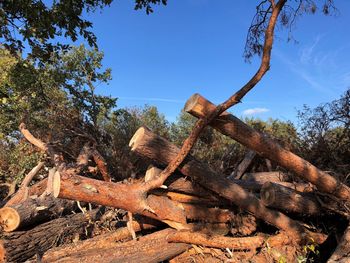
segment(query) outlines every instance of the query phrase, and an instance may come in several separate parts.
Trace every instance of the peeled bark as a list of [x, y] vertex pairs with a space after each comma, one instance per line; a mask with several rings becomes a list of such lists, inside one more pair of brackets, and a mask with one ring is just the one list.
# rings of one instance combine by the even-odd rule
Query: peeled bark
[[0, 224], [4, 231], [11, 232], [18, 229], [37, 224], [56, 218], [60, 216], [64, 213], [73, 210], [75, 205], [74, 201], [64, 200], [58, 199], [51, 196], [44, 196], [46, 197], [33, 198], [29, 198], [23, 202], [19, 204], [5, 207], [0, 209]]
[[115, 243], [114, 245], [107, 248], [101, 248], [85, 250], [72, 254], [70, 254], [59, 259], [52, 260], [45, 260], [42, 262], [56, 262], [54, 263], [75, 262], [85, 263], [96, 262], [114, 262], [122, 263], [131, 262], [145, 263], [152, 262], [161, 262], [176, 256], [176, 255], [180, 254], [190, 247], [190, 245], [179, 243], [168, 243], [166, 238], [169, 234], [174, 233], [175, 230], [171, 229], [165, 229], [160, 231], [147, 235], [136, 240], [129, 241], [124, 243]]
[[[142, 190], [142, 183], [136, 183], [132, 184], [120, 183], [106, 182], [75, 175], [62, 174], [56, 173], [54, 179], [53, 193], [55, 197], [80, 201], [124, 209], [133, 213], [137, 213], [159, 220], [169, 222], [174, 222], [182, 224], [186, 224], [186, 218], [183, 210], [176, 205], [177, 204], [166, 197], [150, 195], [143, 199]], [[143, 204], [146, 201], [152, 212], [140, 208]]]
[[[338, 180], [327, 173], [320, 170], [310, 163], [298, 156], [280, 146], [277, 142], [265, 135], [255, 130], [234, 116], [224, 111], [220, 116], [215, 118], [210, 124], [213, 127], [222, 133], [236, 140], [245, 146], [255, 151], [260, 155], [273, 161], [277, 164], [293, 172], [302, 178], [316, 185], [319, 190], [326, 193], [333, 194], [339, 198], [346, 201], [350, 200], [350, 188], [342, 183]], [[199, 118], [203, 118], [215, 110], [215, 105], [210, 102], [200, 95], [195, 93], [187, 102], [185, 106], [185, 111]]]
[[299, 192], [287, 187], [269, 182], [264, 184], [261, 190], [260, 194], [262, 202], [267, 206], [288, 212], [311, 215], [318, 215], [322, 214], [322, 208], [320, 204], [316, 198], [312, 194]]
[[53, 247], [58, 246], [63, 243], [70, 242], [74, 236], [81, 234], [85, 234], [86, 228], [91, 222], [91, 220], [96, 220], [100, 215], [98, 210], [93, 211], [85, 214], [77, 214], [57, 219], [51, 221], [40, 225], [30, 230], [8, 233], [3, 234], [0, 241], [0, 262], [23, 262], [36, 255], [42, 255], [44, 252]]
[[[295, 236], [295, 238], [300, 239], [305, 236], [306, 231], [300, 224], [281, 213], [267, 208], [252, 194], [246, 191], [238, 185], [212, 171], [209, 167], [199, 162], [190, 156], [188, 156], [184, 162], [180, 165], [179, 169], [184, 175], [189, 176], [197, 182], [208, 189], [231, 201], [239, 207], [252, 213], [257, 217]], [[177, 147], [161, 137], [156, 135], [149, 130], [143, 127], [141, 127], [134, 135], [130, 142], [131, 150], [152, 160], [158, 163], [165, 165], [169, 163], [176, 157], [179, 150]]]

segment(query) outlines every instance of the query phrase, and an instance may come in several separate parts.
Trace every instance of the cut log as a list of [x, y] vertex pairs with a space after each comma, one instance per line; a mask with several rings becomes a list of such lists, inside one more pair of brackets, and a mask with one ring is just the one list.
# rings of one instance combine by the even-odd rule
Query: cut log
[[217, 236], [209, 235], [202, 233], [198, 232], [194, 232], [186, 230], [177, 231], [169, 235], [167, 239], [170, 242], [178, 242], [192, 244], [200, 245], [208, 247], [221, 248], [229, 248], [235, 250], [255, 250], [260, 247], [266, 244], [267, 241], [270, 246], [277, 246], [285, 245], [292, 242], [291, 238], [284, 234], [279, 234], [275, 236], [267, 238], [267, 235], [260, 235], [249, 237], [238, 237], [240, 238]]
[[327, 262], [328, 263], [346, 263], [350, 262], [350, 224], [345, 231], [336, 249], [333, 253], [332, 255]]
[[37, 183], [29, 187], [28, 187], [27, 191], [17, 191], [5, 205], [5, 207], [14, 205], [19, 204], [24, 201], [25, 201], [27, 197], [34, 196], [38, 196], [42, 195], [45, 191], [48, 183], [47, 178], [45, 178]]
[[127, 262], [139, 262], [137, 263], [160, 262], [172, 258], [188, 249], [190, 245], [179, 243], [168, 243], [166, 238], [169, 234], [174, 233], [175, 230], [171, 229], [166, 229], [147, 235], [136, 240], [129, 241], [124, 243], [115, 243], [111, 247], [102, 249], [100, 248], [80, 251], [74, 254], [69, 254], [68, 256], [53, 260], [46, 260], [42, 262], [58, 262], [56, 263], [73, 262], [87, 263], [94, 262], [106, 262], [107, 259], [110, 263], [116, 262], [120, 263]]
[[316, 198], [312, 194], [299, 192], [287, 187], [269, 182], [268, 182], [263, 185], [260, 193], [261, 199], [263, 203], [267, 206], [278, 209], [283, 211], [301, 214], [312, 215], [318, 215], [322, 214], [322, 207]]
[[242, 177], [243, 180], [251, 181], [260, 183], [273, 182], [286, 182], [289, 178], [287, 177], [289, 176], [284, 173], [278, 171], [274, 172], [263, 172], [249, 173], [245, 173]]
[[64, 218], [55, 219], [49, 222], [40, 225], [30, 230], [8, 233], [3, 234], [2, 238], [0, 241], [0, 262], [23, 262], [36, 255], [42, 255], [44, 252], [53, 247], [58, 246], [63, 243], [68, 243], [77, 235], [84, 235], [87, 227], [91, 222], [97, 219], [100, 215], [99, 210], [94, 210], [86, 214], [77, 214], [68, 216]]
[[58, 217], [67, 212], [74, 210], [75, 205], [74, 201], [58, 199], [51, 196], [46, 196], [41, 198], [29, 198], [23, 202], [19, 204], [5, 207], [0, 209], [0, 224], [3, 230], [7, 232], [11, 232], [17, 229], [41, 223]]
[[[67, 257], [74, 254], [79, 253], [83, 251], [94, 249], [94, 250], [101, 249], [113, 248], [116, 244], [116, 242], [127, 239], [131, 239], [131, 234], [128, 227], [121, 227], [115, 231], [100, 235], [93, 238], [78, 242], [51, 249], [44, 254], [42, 258], [42, 262], [56, 262], [62, 258]], [[153, 222], [149, 220], [137, 222], [133, 219], [132, 226], [135, 232], [138, 232], [142, 230], [152, 229], [157, 225], [157, 221]]]
[[236, 179], [241, 179], [242, 175], [244, 174], [251, 164], [254, 159], [256, 155], [255, 151], [249, 150], [246, 154], [244, 158], [241, 163], [240, 162], [237, 168], [236, 168], [228, 178], [231, 179], [235, 178]]
[[[265, 135], [255, 130], [234, 116], [226, 112], [224, 112], [210, 123], [210, 125], [225, 135], [229, 136], [250, 149], [255, 151], [260, 155], [273, 161], [279, 165], [293, 172], [302, 178], [316, 185], [319, 190], [326, 193], [333, 194], [339, 198], [346, 201], [350, 201], [350, 188], [342, 183], [338, 180], [327, 173], [320, 170], [310, 163], [298, 156], [280, 146], [276, 141]], [[187, 102], [185, 106], [185, 111], [193, 115], [198, 118], [202, 118], [214, 111], [215, 105], [210, 102], [200, 95], [195, 93]]]
[[[300, 224], [281, 213], [267, 208], [253, 194], [246, 191], [238, 185], [214, 172], [207, 166], [199, 162], [189, 155], [180, 166], [179, 169], [184, 175], [189, 176], [204, 187], [231, 201], [239, 207], [252, 213], [257, 217], [295, 236], [296, 239], [305, 237], [305, 229]], [[130, 142], [131, 150], [154, 161], [163, 165], [166, 165], [177, 156], [179, 149], [165, 139], [153, 133], [149, 130], [147, 128], [141, 127], [134, 135]]]
[[142, 189], [143, 185], [135, 183], [131, 184], [107, 182], [70, 174], [62, 174], [56, 172], [54, 179], [53, 193], [55, 197], [91, 203], [124, 209], [133, 213], [138, 213], [165, 222], [174, 222], [182, 224], [186, 224], [186, 217], [183, 210], [177, 206], [177, 204], [166, 197], [151, 195], [147, 196], [146, 201], [152, 212], [148, 211], [144, 209], [140, 209], [140, 205], [144, 202]]

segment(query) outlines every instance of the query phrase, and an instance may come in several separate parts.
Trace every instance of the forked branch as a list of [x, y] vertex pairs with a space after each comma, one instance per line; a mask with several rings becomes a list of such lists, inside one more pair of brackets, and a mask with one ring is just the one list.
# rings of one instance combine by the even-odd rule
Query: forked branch
[[287, 0], [280, 0], [270, 8], [272, 9], [267, 28], [265, 32], [265, 39], [263, 47], [263, 52], [260, 67], [252, 78], [239, 90], [223, 103], [218, 105], [211, 113], [196, 122], [188, 138], [184, 142], [182, 148], [177, 156], [162, 172], [159, 177], [146, 183], [149, 190], [160, 187], [164, 182], [177, 168], [184, 160], [194, 145], [203, 129], [214, 119], [229, 108], [240, 102], [243, 97], [258, 83], [269, 69], [270, 65], [271, 52], [273, 44], [274, 29], [281, 11]]

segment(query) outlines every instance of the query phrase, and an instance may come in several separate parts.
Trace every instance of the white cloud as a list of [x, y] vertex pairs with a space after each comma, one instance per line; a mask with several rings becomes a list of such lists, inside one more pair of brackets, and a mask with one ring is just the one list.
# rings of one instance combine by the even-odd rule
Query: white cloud
[[270, 110], [266, 108], [251, 108], [253, 109], [248, 109], [243, 111], [243, 115], [252, 115], [262, 113], [267, 112]]

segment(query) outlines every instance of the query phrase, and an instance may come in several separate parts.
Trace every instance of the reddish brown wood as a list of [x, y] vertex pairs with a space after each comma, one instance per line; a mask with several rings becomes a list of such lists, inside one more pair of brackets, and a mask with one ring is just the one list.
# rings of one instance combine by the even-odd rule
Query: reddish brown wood
[[[298, 156], [280, 146], [278, 143], [269, 137], [253, 129], [237, 118], [227, 112], [225, 112], [213, 120], [210, 125], [222, 133], [236, 140], [245, 146], [255, 151], [260, 155], [273, 161], [279, 165], [295, 173], [302, 178], [316, 185], [319, 190], [328, 193], [333, 194], [343, 200], [350, 200], [350, 188], [345, 185], [330, 175], [320, 170], [310, 163]], [[210, 102], [200, 95], [195, 93], [187, 102], [185, 107], [185, 111], [199, 118], [205, 117], [215, 109], [215, 105]]]
[[56, 218], [70, 211], [74, 210], [75, 205], [74, 201], [58, 199], [51, 196], [44, 196], [37, 198], [28, 198], [23, 202], [19, 204], [5, 207], [0, 209], [0, 224], [3, 229], [7, 232], [11, 232], [18, 229], [37, 224]]
[[57, 263], [72, 262], [88, 263], [95, 262], [113, 262], [124, 263], [131, 262], [145, 263], [152, 262], [161, 262], [176, 256], [176, 255], [180, 254], [190, 247], [189, 245], [181, 243], [167, 243], [166, 237], [175, 231], [172, 229], [165, 229], [160, 231], [147, 235], [136, 240], [129, 241], [124, 243], [114, 243], [114, 245], [107, 248], [101, 248], [78, 251], [78, 252], [59, 259], [42, 261], [46, 263], [53, 262]]
[[75, 235], [85, 234], [86, 228], [91, 222], [97, 219], [100, 215], [98, 210], [95, 210], [86, 214], [77, 214], [68, 216], [64, 218], [55, 219], [49, 222], [40, 225], [27, 231], [21, 231], [3, 234], [2, 238], [0, 241], [0, 262], [23, 262], [36, 255], [41, 255], [50, 248], [57, 246], [61, 244], [70, 242]]
[[[238, 185], [214, 172], [207, 166], [197, 161], [189, 155], [188, 157], [182, 164], [179, 169], [184, 175], [189, 176], [198, 183], [210, 190], [231, 201], [242, 209], [249, 211], [259, 218], [279, 228], [288, 232], [298, 238], [304, 237], [305, 230], [300, 224], [281, 213], [267, 208], [252, 194], [246, 191]], [[156, 135], [146, 128], [142, 127], [134, 135], [130, 142], [131, 150], [141, 155], [145, 156], [158, 163], [165, 165], [169, 163], [178, 154], [179, 150], [177, 147], [161, 137]]]
[[267, 206], [278, 209], [284, 211], [301, 214], [314, 215], [320, 215], [322, 212], [322, 208], [316, 197], [309, 193], [305, 193], [299, 192], [287, 187], [269, 182], [268, 182], [263, 185], [260, 193], [261, 199], [263, 203]]
[[[137, 183], [131, 184], [106, 182], [71, 174], [70, 175], [63, 173], [62, 174], [56, 173], [54, 179], [54, 196], [60, 198], [87, 202], [124, 209], [133, 213], [138, 213], [149, 217], [168, 222], [176, 222], [182, 224], [186, 224], [186, 218], [183, 210], [176, 205], [177, 204], [165, 197], [150, 195], [145, 198], [142, 183]], [[146, 203], [153, 212], [144, 209]]]
[[291, 242], [291, 238], [284, 234], [280, 234], [269, 238], [265, 235], [260, 235], [249, 237], [237, 237], [239, 238], [231, 237], [225, 237], [216, 235], [216, 236], [204, 234], [199, 232], [194, 232], [186, 230], [177, 231], [167, 237], [168, 242], [178, 242], [192, 244], [200, 245], [208, 247], [223, 248], [230, 248], [236, 250], [255, 250], [258, 248], [263, 246], [267, 239], [270, 246], [285, 245]]
[[108, 172], [107, 164], [105, 160], [101, 154], [95, 149], [94, 149], [92, 153], [93, 158], [101, 174], [104, 181], [110, 182], [111, 180], [111, 178]]
[[[82, 241], [77, 242], [73, 244], [69, 244], [59, 247], [51, 249], [44, 254], [42, 258], [42, 262], [55, 262], [63, 258], [84, 251], [94, 249], [92, 250], [112, 248], [116, 245], [116, 242], [127, 239], [131, 239], [131, 233], [127, 227], [122, 227], [115, 231], [100, 235], [93, 238]], [[133, 228], [135, 232], [154, 228], [156, 226], [153, 224], [134, 221], [132, 223]]]
[[47, 178], [46, 178], [29, 187], [23, 191], [17, 191], [5, 205], [5, 207], [15, 205], [20, 203], [26, 200], [27, 197], [32, 196], [39, 196], [42, 194], [43, 194], [47, 187]]

